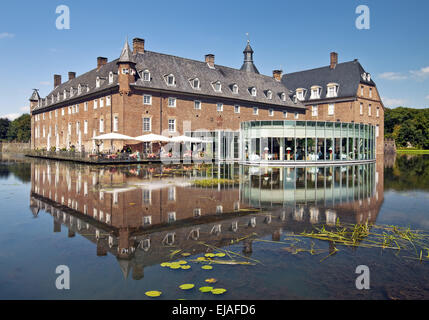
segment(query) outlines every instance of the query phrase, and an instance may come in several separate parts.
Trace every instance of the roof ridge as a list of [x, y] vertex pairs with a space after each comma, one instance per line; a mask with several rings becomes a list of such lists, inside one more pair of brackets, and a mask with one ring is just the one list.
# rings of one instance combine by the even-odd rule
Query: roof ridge
[[[305, 72], [317, 70], [328, 68], [331, 66], [329, 65], [324, 66], [315, 68], [314, 68], [298, 71], [293, 72], [289, 73], [284, 74], [286, 75], [290, 75]], [[347, 61], [336, 64], [338, 65], [342, 65], [350, 63], [356, 63], [356, 61], [359, 65], [360, 63], [356, 58], [355, 60]]]

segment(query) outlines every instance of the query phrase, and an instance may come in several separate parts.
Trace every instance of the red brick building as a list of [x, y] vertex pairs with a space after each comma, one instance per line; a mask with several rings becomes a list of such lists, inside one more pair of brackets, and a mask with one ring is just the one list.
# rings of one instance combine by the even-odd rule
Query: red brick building
[[[299, 81], [288, 83], [296, 74], [282, 75], [282, 71], [274, 69], [272, 77], [260, 75], [253, 61], [253, 51], [248, 42], [244, 52], [244, 61], [240, 70], [215, 64], [215, 56], [209, 53], [202, 62], [149, 51], [145, 49], [144, 39], [134, 38], [132, 51], [126, 41], [119, 58], [109, 62], [107, 58], [98, 57], [96, 68], [77, 77], [75, 72], [69, 72], [67, 81], [63, 83], [60, 75], [54, 75], [54, 89], [43, 99], [36, 90], [30, 98], [32, 141], [32, 149], [68, 149], [73, 146], [80, 151], [96, 151], [96, 146], [93, 137], [105, 133], [116, 132], [134, 137], [149, 133], [162, 134], [169, 137], [184, 134], [197, 134], [215, 141], [212, 151], [214, 158], [236, 160], [242, 158], [243, 148], [240, 142], [240, 124], [246, 121], [264, 120], [268, 121], [289, 119], [302, 120], [345, 121], [378, 125], [377, 152], [382, 152], [383, 122], [383, 107], [373, 81], [344, 77], [343, 66], [355, 65], [367, 76], [357, 61], [328, 67], [333, 72], [326, 78], [315, 78], [305, 84], [320, 86], [321, 91], [327, 89], [325, 82], [337, 84], [338, 95], [334, 98], [321, 97], [316, 99], [297, 96], [299, 90], [312, 90], [304, 85], [295, 86]], [[344, 88], [357, 87], [353, 95], [344, 96]], [[116, 141], [112, 147], [115, 151], [123, 146], [123, 142]], [[336, 103], [333, 116], [327, 110], [332, 102]], [[317, 102], [318, 114], [314, 116], [313, 106]], [[359, 115], [360, 103], [366, 111]], [[101, 150], [111, 149], [106, 144]], [[309, 72], [300, 72], [303, 76]], [[372, 107], [372, 114], [367, 110]]]

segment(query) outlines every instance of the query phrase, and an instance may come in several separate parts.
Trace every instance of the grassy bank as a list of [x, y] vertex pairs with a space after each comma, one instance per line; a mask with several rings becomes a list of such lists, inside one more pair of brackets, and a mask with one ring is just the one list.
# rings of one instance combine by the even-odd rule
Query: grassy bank
[[429, 150], [419, 149], [396, 149], [397, 153], [406, 154], [429, 154]]

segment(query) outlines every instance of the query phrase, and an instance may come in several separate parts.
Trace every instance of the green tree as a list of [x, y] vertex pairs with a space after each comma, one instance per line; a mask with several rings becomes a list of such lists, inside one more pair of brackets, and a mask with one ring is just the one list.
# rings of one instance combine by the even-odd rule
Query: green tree
[[10, 141], [24, 142], [28, 142], [30, 140], [31, 134], [31, 118], [29, 114], [23, 114], [18, 118], [14, 120], [10, 123], [9, 128], [7, 134], [7, 139]]
[[10, 120], [6, 118], [0, 118], [0, 140], [5, 140], [7, 138], [7, 134], [10, 124]]

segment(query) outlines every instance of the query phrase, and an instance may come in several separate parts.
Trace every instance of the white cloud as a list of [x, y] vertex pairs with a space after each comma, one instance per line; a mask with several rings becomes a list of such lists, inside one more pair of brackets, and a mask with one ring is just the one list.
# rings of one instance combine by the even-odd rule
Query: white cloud
[[7, 118], [11, 121], [12, 121], [19, 117], [20, 116], [22, 115], [19, 113], [11, 113], [9, 114], [1, 115], [0, 118]]
[[382, 100], [385, 106], [389, 107], [393, 107], [404, 106], [406, 104], [406, 100], [402, 99], [391, 98], [383, 97], [382, 96]]
[[20, 108], [20, 111], [27, 112], [29, 112], [29, 106], [24, 106]]
[[413, 70], [409, 72], [413, 75], [421, 78], [425, 78], [425, 77], [429, 76], [429, 66], [425, 67], [424, 67], [419, 70], [413, 71]]
[[406, 79], [409, 77], [405, 75], [400, 73], [394, 72], [385, 72], [381, 74], [378, 76], [382, 79], [391, 80], [401, 80]]
[[0, 32], [0, 39], [7, 38], [13, 38], [15, 35], [11, 33], [6, 32], [2, 32], [1, 34]]

